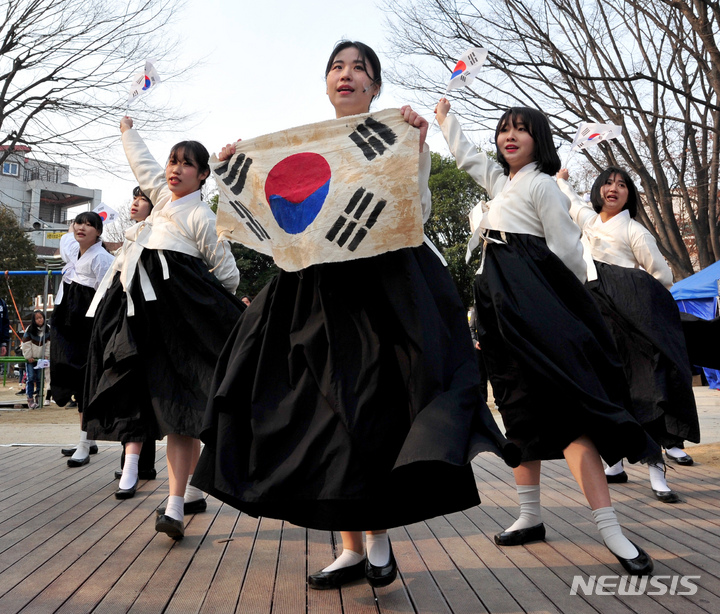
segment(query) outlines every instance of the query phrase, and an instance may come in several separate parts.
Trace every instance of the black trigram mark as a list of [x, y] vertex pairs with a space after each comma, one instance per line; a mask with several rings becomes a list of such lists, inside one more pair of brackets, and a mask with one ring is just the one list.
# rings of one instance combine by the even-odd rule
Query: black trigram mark
[[467, 63], [472, 66], [473, 65], [478, 62], [477, 56], [476, 56], [474, 52], [472, 52], [468, 55], [467, 59]]
[[581, 131], [580, 135], [584, 137], [585, 136], [590, 132], [591, 132], [591, 128], [590, 127], [586, 127]]
[[[395, 144], [397, 140], [397, 136], [388, 126], [369, 117], [364, 122], [358, 125], [355, 131], [350, 134], [349, 138], [361, 149], [367, 160], [372, 160], [379, 155], [383, 155], [387, 149], [386, 145], [391, 146]], [[373, 131], [377, 136], [373, 135]]]
[[241, 219], [245, 221], [246, 226], [254, 233], [258, 240], [263, 241], [271, 238], [263, 227], [245, 206], [238, 201], [229, 201], [231, 205]]
[[372, 208], [366, 220], [362, 223], [360, 219], [373, 201], [374, 195], [363, 188], [359, 188], [352, 196], [344, 211], [345, 215], [341, 214], [326, 235], [326, 239], [331, 242], [335, 242], [342, 248], [350, 240], [347, 247], [349, 251], [354, 252], [366, 236], [368, 232], [375, 224], [379, 216], [387, 204], [386, 200], [378, 200]]
[[253, 162], [251, 158], [247, 157], [242, 153], [238, 153], [223, 164], [216, 168], [215, 171], [235, 195], [240, 195], [244, 187], [249, 169]]

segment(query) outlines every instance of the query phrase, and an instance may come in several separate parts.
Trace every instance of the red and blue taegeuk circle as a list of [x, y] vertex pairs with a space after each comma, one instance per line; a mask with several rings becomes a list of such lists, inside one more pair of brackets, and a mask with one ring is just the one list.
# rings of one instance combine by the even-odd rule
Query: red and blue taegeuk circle
[[143, 88], [141, 89], [144, 91], [148, 90], [151, 87], [152, 83], [150, 78], [146, 75], [145, 76], [145, 84]]
[[310, 225], [320, 212], [328, 194], [331, 177], [331, 169], [324, 157], [316, 153], [304, 152], [286, 157], [275, 165], [268, 174], [265, 185], [265, 194], [273, 215], [279, 226], [289, 234], [300, 234]]
[[451, 75], [451, 79], [456, 77], [460, 75], [465, 71], [467, 67], [465, 63], [461, 59], [457, 64]]

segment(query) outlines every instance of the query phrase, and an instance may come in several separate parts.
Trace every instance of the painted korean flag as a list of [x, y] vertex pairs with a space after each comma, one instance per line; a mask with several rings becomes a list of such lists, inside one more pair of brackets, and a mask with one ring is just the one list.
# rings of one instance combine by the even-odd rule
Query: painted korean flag
[[481, 69], [488, 55], [488, 51], [483, 48], [471, 48], [464, 52], [454, 69], [447, 87], [448, 92], [468, 85], [472, 82]]
[[421, 244], [423, 240], [422, 218], [418, 182], [418, 159], [419, 131], [405, 122], [397, 108], [379, 112], [353, 116], [300, 127], [236, 143], [236, 155], [220, 163], [214, 155], [210, 162], [220, 193], [217, 224], [219, 238], [235, 241], [273, 257], [278, 266], [287, 271], [296, 271], [314, 264], [358, 259]]
[[571, 147], [571, 151], [579, 151], [587, 148], [609, 139], [618, 138], [621, 134], [622, 130], [621, 126], [613, 124], [605, 124], [582, 122], [579, 127]]
[[148, 92], [153, 87], [161, 82], [159, 75], [156, 70], [152, 61], [148, 60], [146, 62], [144, 72], [136, 74], [133, 78], [130, 87], [128, 98], [129, 103], [133, 102], [142, 95]]

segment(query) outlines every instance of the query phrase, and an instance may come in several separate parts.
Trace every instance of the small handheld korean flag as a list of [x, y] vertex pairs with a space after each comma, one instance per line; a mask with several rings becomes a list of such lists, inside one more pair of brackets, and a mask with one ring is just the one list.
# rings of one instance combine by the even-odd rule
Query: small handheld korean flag
[[93, 211], [98, 214], [101, 218], [104, 224], [114, 222], [118, 215], [117, 211], [108, 206], [101, 202]]
[[469, 85], [474, 79], [479, 72], [487, 57], [488, 51], [483, 48], [471, 48], [464, 52], [453, 71], [446, 91], [450, 91], [456, 89]]
[[144, 72], [136, 74], [133, 78], [128, 96], [128, 104], [133, 102], [142, 95], [161, 82], [161, 80], [151, 60], [147, 60], [146, 63]]
[[621, 126], [613, 124], [605, 124], [582, 122], [579, 127], [571, 147], [571, 151], [580, 151], [606, 140], [618, 138], [621, 134], [622, 129]]

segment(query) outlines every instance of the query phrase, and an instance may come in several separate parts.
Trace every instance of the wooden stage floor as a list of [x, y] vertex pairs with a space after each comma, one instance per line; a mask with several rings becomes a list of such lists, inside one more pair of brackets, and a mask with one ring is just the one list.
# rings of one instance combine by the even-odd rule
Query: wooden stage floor
[[[337, 591], [315, 591], [307, 589], [306, 576], [330, 563], [338, 536], [269, 519], [253, 519], [210, 497], [207, 512], [186, 518], [186, 539], [176, 543], [154, 530], [154, 511], [167, 495], [167, 473], [163, 446], [158, 446], [158, 480], [143, 482], [133, 500], [116, 501], [113, 473], [119, 465], [120, 446], [102, 447], [85, 468], [69, 469], [58, 447], [0, 447], [0, 613], [211, 613], [353, 613], [567, 613], [717, 614], [720, 610], [720, 470], [698, 465], [669, 472], [669, 481], [686, 501], [675, 505], [662, 504], [653, 498], [644, 468], [629, 467], [630, 484], [611, 486], [614, 504], [628, 537], [644, 546], [657, 562], [653, 580], [637, 595], [619, 595], [618, 582], [624, 571], [600, 541], [588, 508], [564, 462], [544, 463], [542, 501], [548, 541], [504, 549], [494, 544], [492, 535], [511, 523], [518, 510], [511, 470], [493, 456], [483, 455], [473, 463], [483, 504], [466, 511], [389, 531], [400, 572], [392, 586], [374, 590], [362, 580]], [[588, 588], [592, 577], [608, 576], [598, 588]], [[583, 581], [571, 595], [574, 576]]]

